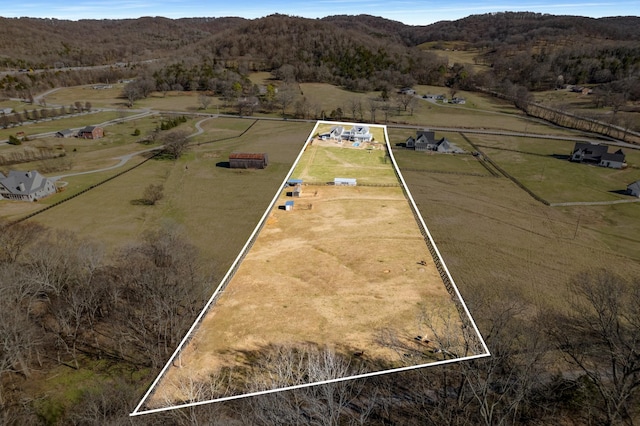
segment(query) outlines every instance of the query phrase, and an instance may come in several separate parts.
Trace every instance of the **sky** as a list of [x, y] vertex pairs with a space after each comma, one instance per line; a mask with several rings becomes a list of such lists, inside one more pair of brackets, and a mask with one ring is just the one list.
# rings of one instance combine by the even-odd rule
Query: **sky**
[[521, 1], [507, 0], [385, 0], [247, 0], [235, 2], [231, 0], [66, 0], [60, 1], [42, 0], [28, 0], [22, 1], [0, 0], [0, 17], [24, 17], [51, 18], [71, 20], [86, 19], [114, 19], [137, 18], [143, 16], [161, 16], [169, 18], [198, 17], [216, 17], [237, 16], [252, 19], [278, 13], [309, 18], [319, 18], [332, 15], [349, 15], [368, 14], [402, 22], [409, 25], [427, 25], [438, 21], [460, 19], [470, 15], [508, 11], [528, 11], [560, 15], [575, 15], [592, 17], [640, 15], [640, 0], [525, 0]]

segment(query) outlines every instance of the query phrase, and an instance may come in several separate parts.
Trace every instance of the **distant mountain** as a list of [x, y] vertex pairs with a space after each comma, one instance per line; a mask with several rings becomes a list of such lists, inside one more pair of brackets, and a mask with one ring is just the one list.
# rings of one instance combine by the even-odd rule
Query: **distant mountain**
[[[446, 85], [469, 89], [506, 82], [535, 90], [555, 87], [559, 84], [606, 84], [637, 77], [640, 72], [640, 17], [614, 17], [595, 19], [576, 16], [558, 16], [524, 12], [505, 12], [472, 16], [454, 21], [445, 21], [425, 26], [411, 26], [395, 21], [368, 15], [344, 15], [310, 19], [277, 14], [254, 20], [233, 17], [173, 19], [154, 17], [125, 20], [90, 20], [72, 21], [26, 18], [0, 18], [0, 69], [80, 67], [118, 63], [133, 64], [153, 59], [153, 66], [143, 65], [147, 78], [153, 77], [158, 85], [187, 88], [219, 87], [225, 68], [245, 77], [248, 71], [269, 71], [282, 80], [293, 79], [299, 82], [328, 82], [353, 90], [369, 90], [418, 84]], [[54, 84], [70, 84], [81, 81], [112, 81], [125, 73], [105, 72], [62, 79], [51, 73], [38, 79], [5, 79], [0, 82], [0, 89], [8, 93], [23, 92]], [[453, 42], [457, 48], [474, 50], [476, 63], [489, 66], [480, 74], [461, 63], [451, 67], [442, 50]], [[128, 76], [139, 74], [138, 69], [129, 67], [126, 72]], [[635, 80], [619, 87], [636, 87]], [[610, 86], [609, 91], [623, 90]]]
[[470, 16], [456, 21], [444, 21], [423, 27], [415, 27], [412, 32], [416, 44], [433, 41], [464, 41], [477, 44], [508, 43], [519, 43], [524, 40], [584, 37], [613, 40], [626, 41], [640, 40], [640, 17], [613, 17], [596, 19], [577, 16], [560, 16], [526, 12], [505, 12]]
[[[426, 26], [411, 26], [395, 21], [368, 15], [347, 15], [331, 16], [321, 19], [309, 19], [278, 15], [252, 20], [240, 18], [192, 18], [175, 20], [159, 17], [148, 17], [126, 20], [90, 20], [70, 21], [51, 19], [21, 18], [0, 18], [0, 67], [51, 66], [57, 63], [68, 65], [94, 65], [191, 55], [190, 49], [203, 46], [213, 41], [225, 45], [247, 46], [258, 51], [274, 51], [260, 46], [260, 40], [248, 40], [265, 36], [268, 40], [287, 43], [295, 50], [297, 41], [311, 33], [320, 40], [341, 37], [346, 43], [367, 44], [374, 49], [383, 45], [390, 50], [390, 46], [414, 47], [426, 42], [449, 41], [462, 41], [478, 47], [494, 47], [500, 45], [519, 45], [543, 40], [561, 44], [600, 41], [636, 42], [640, 40], [640, 17], [615, 17], [596, 19], [574, 16], [557, 16], [523, 12], [515, 13], [506, 12], [471, 16], [455, 21], [445, 21]], [[222, 38], [241, 38], [243, 42], [233, 43]], [[276, 35], [278, 26], [287, 32]], [[272, 46], [284, 50], [284, 46]]]

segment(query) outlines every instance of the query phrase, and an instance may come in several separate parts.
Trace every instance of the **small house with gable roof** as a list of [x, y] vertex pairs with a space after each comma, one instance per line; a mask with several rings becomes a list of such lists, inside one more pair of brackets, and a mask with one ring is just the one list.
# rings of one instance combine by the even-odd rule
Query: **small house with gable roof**
[[627, 194], [632, 196], [639, 197], [640, 199], [640, 180], [638, 180], [628, 185], [627, 190]]

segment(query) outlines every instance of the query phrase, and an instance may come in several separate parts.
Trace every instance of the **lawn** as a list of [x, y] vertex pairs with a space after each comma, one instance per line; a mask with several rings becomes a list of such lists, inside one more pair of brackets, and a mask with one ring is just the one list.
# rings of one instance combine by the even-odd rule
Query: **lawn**
[[333, 182], [335, 177], [348, 178], [356, 178], [359, 184], [392, 185], [397, 184], [397, 179], [390, 165], [390, 161], [386, 154], [386, 150], [379, 147], [377, 149], [367, 150], [363, 148], [353, 148], [350, 142], [344, 140], [341, 147], [336, 141], [324, 142], [314, 140], [313, 144], [307, 148], [307, 155], [303, 156], [291, 176], [295, 178], [317, 183]]
[[75, 86], [71, 87], [61, 88], [49, 94], [45, 98], [48, 105], [63, 105], [67, 106], [72, 105], [78, 101], [84, 105], [86, 101], [91, 102], [93, 108], [126, 108], [126, 100], [122, 95], [124, 84], [120, 83], [114, 84], [108, 89], [94, 89], [92, 85]]
[[[242, 246], [289, 169], [311, 129], [311, 125], [302, 123], [258, 122], [243, 137], [229, 138], [250, 126], [254, 121], [237, 119], [221, 119], [220, 129], [227, 139], [192, 147], [188, 155], [178, 161], [150, 160], [142, 166], [88, 192], [39, 215], [33, 219], [50, 226], [74, 230], [84, 237], [106, 241], [110, 247], [117, 247], [164, 220], [171, 220], [182, 224], [192, 240], [201, 250], [208, 265], [219, 265], [222, 272], [226, 269]], [[269, 153], [270, 166], [263, 170], [233, 170], [225, 167], [229, 153], [236, 150]], [[49, 203], [117, 173], [122, 170], [117, 169], [107, 172], [64, 178], [70, 183], [65, 192], [42, 201]], [[145, 187], [151, 183], [163, 183], [165, 196], [156, 206], [137, 205], [134, 200], [140, 199]], [[218, 119], [206, 122], [208, 129], [215, 129]], [[139, 162], [141, 158], [132, 160], [131, 165]]]
[[[622, 170], [598, 167], [590, 165], [569, 162], [567, 158], [573, 147], [573, 142], [540, 139], [469, 134], [468, 137], [478, 145], [485, 154], [537, 195], [552, 203], [573, 202], [611, 201], [629, 198], [619, 192], [625, 190], [628, 184], [640, 178], [640, 171], [637, 167], [640, 162], [640, 152], [635, 150], [627, 150], [627, 162], [632, 166]], [[610, 147], [611, 152], [618, 148]]]
[[[79, 115], [69, 115], [48, 120], [6, 129], [0, 129], [0, 140], [8, 139], [10, 135], [15, 135], [19, 132], [24, 132], [27, 137], [43, 133], [55, 132], [65, 129], [71, 129], [84, 127], [90, 125], [97, 125], [107, 121], [125, 117], [132, 114], [113, 111], [101, 112], [94, 111], [89, 113], [83, 113]], [[2, 151], [3, 146], [0, 145], [0, 154]]]

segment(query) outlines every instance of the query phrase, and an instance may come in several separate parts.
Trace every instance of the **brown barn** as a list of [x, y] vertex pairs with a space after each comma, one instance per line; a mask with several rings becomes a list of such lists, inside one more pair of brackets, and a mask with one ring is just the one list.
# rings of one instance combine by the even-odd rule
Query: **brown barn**
[[96, 139], [101, 138], [104, 136], [104, 132], [102, 128], [101, 127], [93, 126], [87, 126], [79, 131], [78, 133], [78, 137], [86, 139]]
[[230, 154], [229, 159], [230, 168], [241, 168], [245, 169], [249, 168], [264, 169], [268, 164], [268, 157], [266, 153], [250, 153], [234, 152]]

